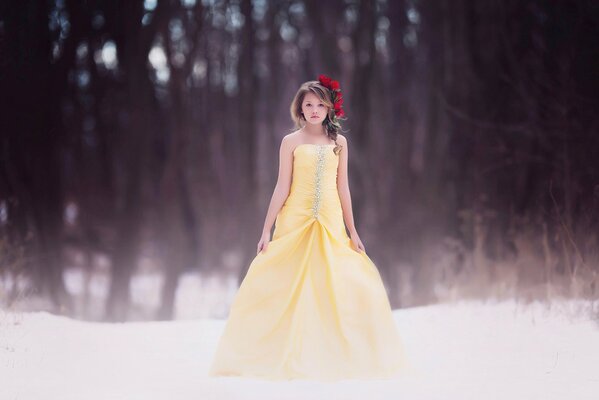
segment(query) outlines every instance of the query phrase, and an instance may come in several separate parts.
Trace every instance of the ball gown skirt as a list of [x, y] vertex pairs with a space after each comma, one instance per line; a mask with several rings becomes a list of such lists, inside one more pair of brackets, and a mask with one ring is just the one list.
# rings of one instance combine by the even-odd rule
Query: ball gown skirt
[[385, 378], [407, 374], [415, 371], [406, 356], [379, 271], [365, 252], [358, 253], [350, 245], [351, 241], [346, 232], [336, 182], [339, 157], [333, 151], [334, 145], [303, 144], [294, 148], [293, 175], [289, 196], [277, 216], [272, 239], [266, 251], [258, 253], [251, 263], [231, 305], [230, 313], [210, 367], [209, 376], [242, 376], [274, 380], [293, 379], [336, 380], [342, 379]]

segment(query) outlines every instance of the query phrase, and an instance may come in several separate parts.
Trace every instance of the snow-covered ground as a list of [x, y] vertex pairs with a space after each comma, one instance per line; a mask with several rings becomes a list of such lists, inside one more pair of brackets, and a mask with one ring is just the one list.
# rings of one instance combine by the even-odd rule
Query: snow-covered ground
[[42, 312], [0, 312], [0, 400], [127, 400], [288, 399], [369, 399], [441, 399], [445, 400], [462, 399], [544, 399], [599, 399], [599, 326], [592, 316], [597, 316], [597, 306], [587, 301], [553, 301], [550, 307], [539, 303], [525, 305], [512, 301], [486, 303], [469, 301], [399, 310], [394, 311], [408, 355], [419, 370], [419, 376], [392, 380], [359, 380], [328, 383], [296, 380], [281, 382], [228, 377], [208, 378], [207, 371], [218, 338], [224, 326], [224, 320], [208, 319], [110, 324], [83, 322]]

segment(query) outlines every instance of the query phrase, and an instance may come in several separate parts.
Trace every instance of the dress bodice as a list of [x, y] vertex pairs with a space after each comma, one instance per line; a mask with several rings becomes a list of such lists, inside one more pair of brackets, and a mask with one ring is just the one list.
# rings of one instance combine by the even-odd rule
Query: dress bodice
[[339, 158], [333, 151], [335, 145], [305, 144], [300, 144], [294, 150], [292, 181], [289, 195], [286, 204], [290, 206], [296, 205], [311, 208], [313, 218], [317, 218], [325, 203], [333, 202], [335, 205], [339, 201], [337, 189], [337, 170]]

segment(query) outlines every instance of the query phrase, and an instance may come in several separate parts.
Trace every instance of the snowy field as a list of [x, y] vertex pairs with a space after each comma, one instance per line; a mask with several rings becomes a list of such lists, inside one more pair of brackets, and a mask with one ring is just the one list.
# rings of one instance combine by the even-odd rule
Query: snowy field
[[207, 371], [218, 338], [224, 326], [224, 320], [207, 319], [166, 322], [139, 322], [108, 324], [83, 322], [42, 312], [0, 312], [0, 400], [65, 400], [244, 399], [395, 399], [527, 399], [599, 399], [599, 328], [596, 318], [598, 304], [580, 301], [554, 301], [550, 306], [537, 303], [526, 305], [511, 301], [498, 303], [464, 302], [398, 310], [394, 312], [407, 352], [419, 371], [418, 376], [391, 380], [359, 380], [327, 383], [296, 380], [281, 382], [228, 377], [208, 378]]

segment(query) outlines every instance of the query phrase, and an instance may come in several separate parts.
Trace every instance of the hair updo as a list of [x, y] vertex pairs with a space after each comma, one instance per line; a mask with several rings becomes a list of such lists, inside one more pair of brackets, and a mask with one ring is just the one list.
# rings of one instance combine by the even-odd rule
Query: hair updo
[[306, 120], [302, 110], [302, 104], [306, 94], [310, 92], [314, 93], [324, 104], [328, 109], [327, 115], [322, 123], [325, 128], [326, 135], [335, 142], [334, 153], [338, 155], [342, 147], [337, 141], [338, 132], [341, 131], [341, 126], [337, 116], [336, 117], [331, 91], [319, 82], [314, 80], [305, 82], [301, 85], [293, 99], [290, 108], [291, 117], [295, 125], [293, 129], [299, 129], [305, 126]]

